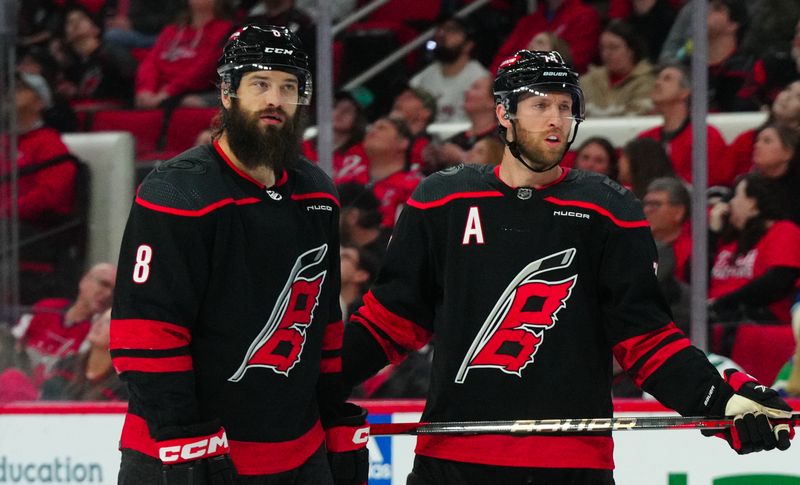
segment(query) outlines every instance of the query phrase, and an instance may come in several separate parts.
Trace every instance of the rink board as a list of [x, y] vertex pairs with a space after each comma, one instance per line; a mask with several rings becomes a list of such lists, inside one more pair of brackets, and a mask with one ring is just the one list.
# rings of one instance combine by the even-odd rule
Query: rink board
[[[118, 440], [125, 409], [124, 405], [34, 405], [0, 406], [0, 483], [39, 484], [115, 484], [119, 465]], [[800, 485], [800, 440], [788, 451], [739, 456], [732, 452], [722, 440], [702, 437], [696, 430], [674, 431], [629, 431], [615, 433], [616, 481], [621, 485]], [[373, 437], [370, 442], [370, 484], [379, 485], [403, 484], [413, 462], [414, 437]], [[403, 422], [418, 420], [421, 402], [382, 402], [363, 402], [369, 408], [372, 422]], [[665, 413], [664, 409], [652, 402], [617, 401], [616, 415], [648, 415]], [[794, 401], [793, 408], [798, 409], [800, 401]]]

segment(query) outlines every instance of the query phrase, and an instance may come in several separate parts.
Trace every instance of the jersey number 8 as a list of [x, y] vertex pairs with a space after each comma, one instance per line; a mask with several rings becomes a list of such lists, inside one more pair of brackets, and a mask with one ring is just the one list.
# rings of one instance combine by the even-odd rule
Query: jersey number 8
[[146, 282], [149, 277], [150, 268], [149, 264], [152, 259], [152, 248], [147, 245], [141, 245], [137, 248], [136, 257], [136, 263], [133, 272], [133, 281], [140, 284]]

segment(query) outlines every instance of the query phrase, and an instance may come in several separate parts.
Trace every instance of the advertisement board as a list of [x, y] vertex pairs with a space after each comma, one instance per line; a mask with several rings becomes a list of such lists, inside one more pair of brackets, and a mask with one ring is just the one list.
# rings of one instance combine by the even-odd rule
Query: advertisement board
[[[116, 405], [81, 406], [59, 405], [0, 406], [0, 484], [115, 484], [119, 465], [118, 441], [124, 413], [124, 406]], [[615, 434], [616, 482], [622, 485], [800, 485], [800, 443], [796, 443], [787, 451], [737, 456], [722, 439], [702, 437], [697, 430], [623, 431]], [[370, 485], [402, 485], [412, 466], [415, 438], [410, 436], [383, 436], [370, 438]], [[422, 403], [367, 402], [371, 422], [413, 422], [419, 419]], [[618, 408], [617, 415], [634, 416], [664, 414], [664, 409], [654, 403], [628, 402]]]

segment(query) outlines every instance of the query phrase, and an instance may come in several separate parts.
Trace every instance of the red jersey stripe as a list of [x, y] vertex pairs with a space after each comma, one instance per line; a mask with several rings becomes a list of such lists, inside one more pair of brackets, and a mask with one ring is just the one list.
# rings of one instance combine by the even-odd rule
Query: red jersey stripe
[[151, 373], [172, 372], [180, 372], [193, 370], [193, 362], [191, 356], [180, 356], [156, 358], [142, 357], [116, 357], [112, 359], [115, 370], [120, 373], [131, 371]]
[[136, 349], [163, 350], [187, 346], [191, 341], [191, 335], [187, 328], [174, 324], [160, 321], [141, 319], [120, 319], [112, 321], [109, 346], [110, 350], [125, 349]]
[[193, 217], [200, 217], [224, 206], [232, 204], [239, 205], [243, 205], [259, 203], [259, 199], [254, 197], [239, 199], [226, 198], [202, 208], [194, 210], [180, 209], [164, 206], [147, 201], [141, 198], [137, 195], [135, 199], [136, 203], [146, 208], [156, 211], [180, 216]]
[[[417, 350], [425, 345], [430, 339], [432, 335], [430, 331], [386, 309], [374, 296], [370, 290], [363, 297], [364, 304], [357, 312], [368, 322], [367, 329], [371, 325], [383, 332], [395, 343], [404, 349]], [[387, 352], [387, 356], [393, 362], [391, 357]], [[380, 344], [386, 349], [384, 343]]]
[[[278, 473], [293, 469], [301, 465], [320, 447], [324, 440], [324, 432], [318, 420], [315, 425], [307, 432], [294, 440], [274, 443], [237, 441], [229, 438], [230, 456], [239, 475], [261, 475]], [[138, 416], [128, 413], [125, 418], [120, 444], [121, 449], [132, 449], [154, 458], [158, 459], [157, 442], [151, 437], [145, 420]]]
[[442, 459], [499, 466], [550, 468], [576, 468], [613, 469], [613, 439], [609, 436], [518, 436], [496, 435], [453, 436], [433, 435], [419, 435], [417, 439], [416, 454]]
[[482, 191], [480, 192], [462, 192], [454, 193], [437, 200], [429, 202], [420, 202], [413, 199], [409, 198], [407, 202], [408, 205], [423, 210], [442, 206], [455, 199], [474, 198], [501, 197], [504, 195], [498, 191]]
[[624, 221], [617, 218], [606, 209], [598, 205], [589, 202], [570, 200], [563, 200], [552, 196], [544, 197], [544, 200], [560, 206], [573, 206], [582, 208], [592, 210], [610, 219], [617, 226], [625, 228], [630, 228], [649, 227], [649, 223], [645, 220], [633, 221]]
[[313, 192], [315, 193], [295, 194], [291, 195], [292, 200], [303, 200], [319, 198], [329, 199], [335, 203], [337, 207], [340, 207], [340, 204], [337, 198], [331, 194], [324, 192]]
[[667, 360], [680, 351], [691, 346], [691, 342], [686, 337], [670, 343], [661, 348], [652, 356], [646, 362], [636, 373], [633, 377], [633, 379], [637, 386], [641, 387], [644, 381], [654, 372], [664, 364]]
[[329, 323], [326, 327], [322, 343], [322, 350], [340, 350], [342, 346], [344, 330], [344, 324], [341, 320], [337, 322]]
[[682, 334], [673, 322], [668, 325], [644, 334], [632, 337], [620, 342], [613, 347], [613, 353], [622, 367], [626, 370], [630, 369], [646, 354], [651, 351], [668, 337], [673, 335]]

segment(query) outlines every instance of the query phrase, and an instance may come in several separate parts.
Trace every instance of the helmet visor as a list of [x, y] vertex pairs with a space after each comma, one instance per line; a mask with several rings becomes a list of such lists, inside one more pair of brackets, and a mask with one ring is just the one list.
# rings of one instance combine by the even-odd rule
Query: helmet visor
[[514, 109], [510, 115], [511, 119], [560, 119], [567, 124], [567, 140], [571, 143], [576, 135], [578, 126], [583, 120], [583, 97], [579, 87], [567, 84], [555, 83], [553, 85], [543, 84], [525, 86], [516, 89], [506, 98]]
[[[228, 87], [228, 95], [232, 97], [240, 97], [237, 93], [246, 92], [256, 96], [260, 96], [268, 92], [276, 92], [281, 104], [310, 105], [312, 92], [312, 79], [309, 71], [292, 66], [276, 64], [260, 64], [254, 63], [237, 65], [229, 64], [221, 66], [217, 72], [221, 76], [224, 90], [226, 83]], [[277, 81], [269, 76], [250, 76], [245, 80], [245, 74], [256, 71], [277, 71], [289, 73], [295, 76], [296, 80]], [[233, 85], [232, 80], [235, 76], [239, 79], [236, 90], [232, 89]]]

